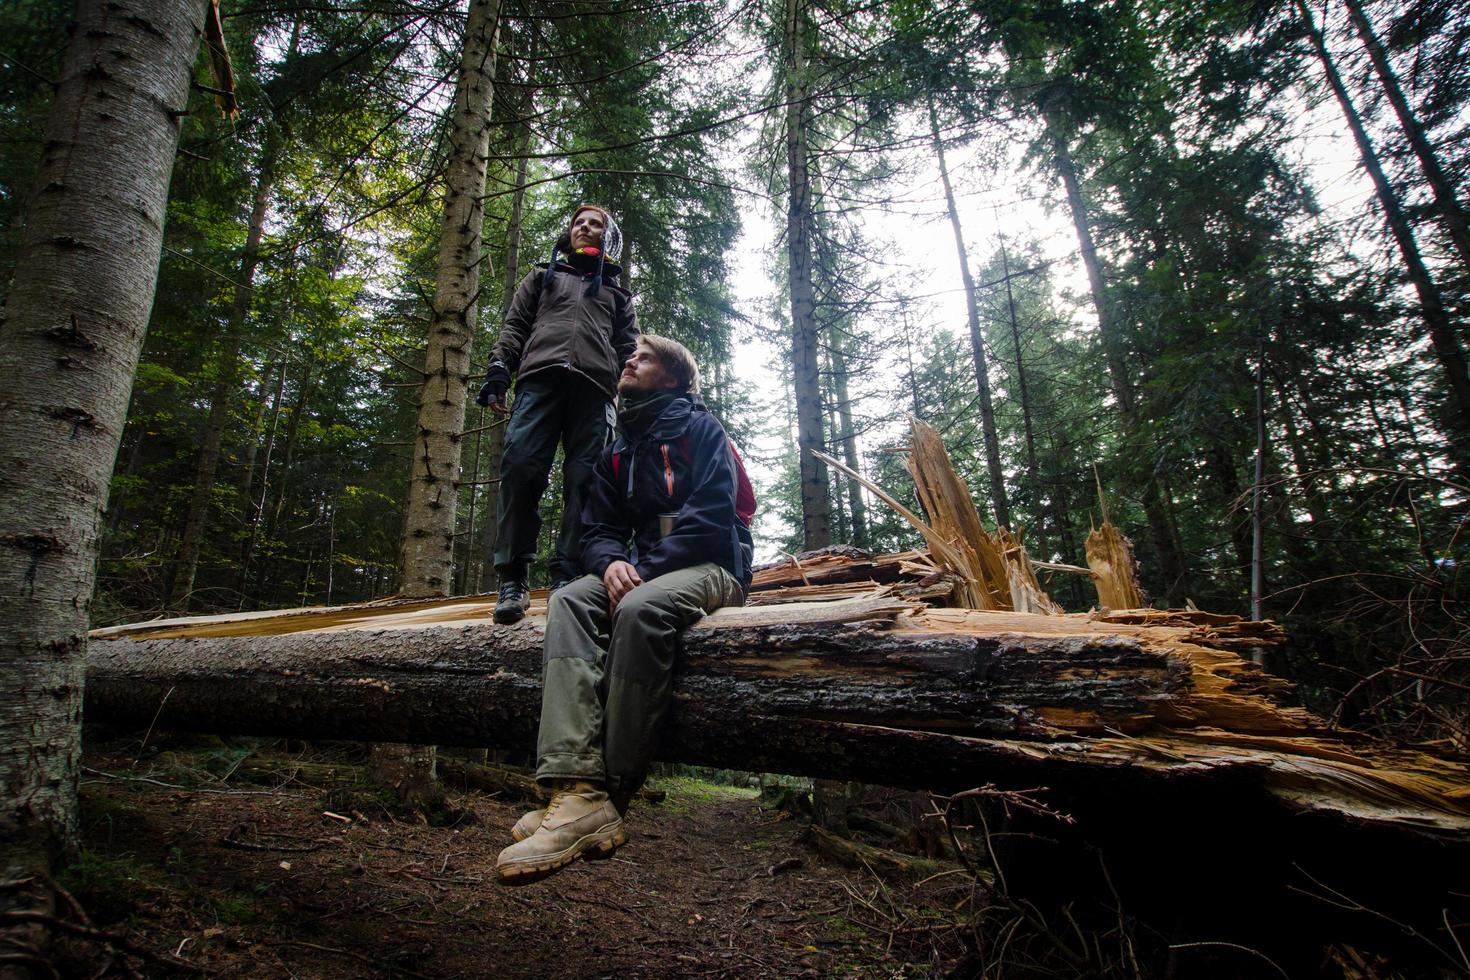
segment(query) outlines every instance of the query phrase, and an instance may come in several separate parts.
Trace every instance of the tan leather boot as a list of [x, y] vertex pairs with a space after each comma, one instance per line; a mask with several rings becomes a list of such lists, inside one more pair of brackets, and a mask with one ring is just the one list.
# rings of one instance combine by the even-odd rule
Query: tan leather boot
[[546, 810], [544, 808], [531, 811], [521, 816], [513, 826], [511, 831], [513, 838], [516, 842], [524, 841], [533, 835], [543, 822]]
[[498, 856], [496, 870], [498, 879], [502, 884], [515, 885], [530, 883], [551, 875], [580, 857], [608, 857], [627, 841], [621, 818], [603, 790], [592, 783], [579, 782], [557, 790], [545, 810], [541, 823], [529, 837], [504, 849]]

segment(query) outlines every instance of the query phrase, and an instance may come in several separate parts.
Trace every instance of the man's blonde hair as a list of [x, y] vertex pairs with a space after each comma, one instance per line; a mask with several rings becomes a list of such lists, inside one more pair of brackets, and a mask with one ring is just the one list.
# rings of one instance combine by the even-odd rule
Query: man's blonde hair
[[683, 344], [671, 339], [644, 333], [639, 337], [639, 344], [646, 346], [656, 357], [665, 371], [672, 376], [684, 390], [692, 394], [699, 394], [700, 372], [692, 354]]

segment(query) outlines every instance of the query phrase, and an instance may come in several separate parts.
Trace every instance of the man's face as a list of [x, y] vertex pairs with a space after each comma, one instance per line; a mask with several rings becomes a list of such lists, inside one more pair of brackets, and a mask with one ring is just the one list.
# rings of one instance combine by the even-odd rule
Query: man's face
[[679, 386], [676, 378], [667, 371], [651, 349], [640, 343], [626, 362], [618, 382], [618, 393], [624, 396], [639, 397], [648, 395], [662, 389], [674, 389]]
[[605, 219], [601, 213], [592, 209], [583, 209], [574, 216], [569, 235], [573, 250], [591, 247], [600, 247], [606, 227]]

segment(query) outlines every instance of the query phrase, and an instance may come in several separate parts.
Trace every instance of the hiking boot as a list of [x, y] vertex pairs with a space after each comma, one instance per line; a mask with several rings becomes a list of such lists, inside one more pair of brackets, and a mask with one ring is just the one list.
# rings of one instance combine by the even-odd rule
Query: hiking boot
[[587, 782], [578, 782], [557, 791], [546, 808], [540, 825], [529, 837], [504, 849], [497, 859], [496, 871], [498, 880], [505, 885], [521, 885], [540, 880], [558, 871], [579, 857], [592, 858], [609, 857], [628, 840], [621, 819], [604, 791]]
[[541, 825], [544, 819], [546, 810], [542, 808], [527, 813], [520, 817], [513, 826], [511, 831], [513, 838], [516, 842], [521, 842], [532, 836]]
[[[513, 838], [516, 842], [524, 841], [532, 836], [541, 825], [545, 816], [545, 809], [538, 809], [524, 814], [513, 826], [511, 831]], [[612, 857], [615, 849], [603, 849], [594, 847], [584, 852], [581, 857], [586, 861], [604, 860]]]
[[498, 623], [507, 625], [516, 623], [524, 617], [528, 602], [528, 591], [524, 579], [508, 578], [501, 582], [493, 615], [494, 620]]

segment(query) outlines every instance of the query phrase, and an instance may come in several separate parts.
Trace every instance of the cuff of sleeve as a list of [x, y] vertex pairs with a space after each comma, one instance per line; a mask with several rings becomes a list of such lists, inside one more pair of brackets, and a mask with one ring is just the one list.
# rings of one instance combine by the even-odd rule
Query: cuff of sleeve
[[597, 556], [589, 562], [583, 562], [587, 572], [594, 574], [601, 578], [605, 575], [607, 569], [614, 561], [627, 559], [621, 559], [617, 556]]

